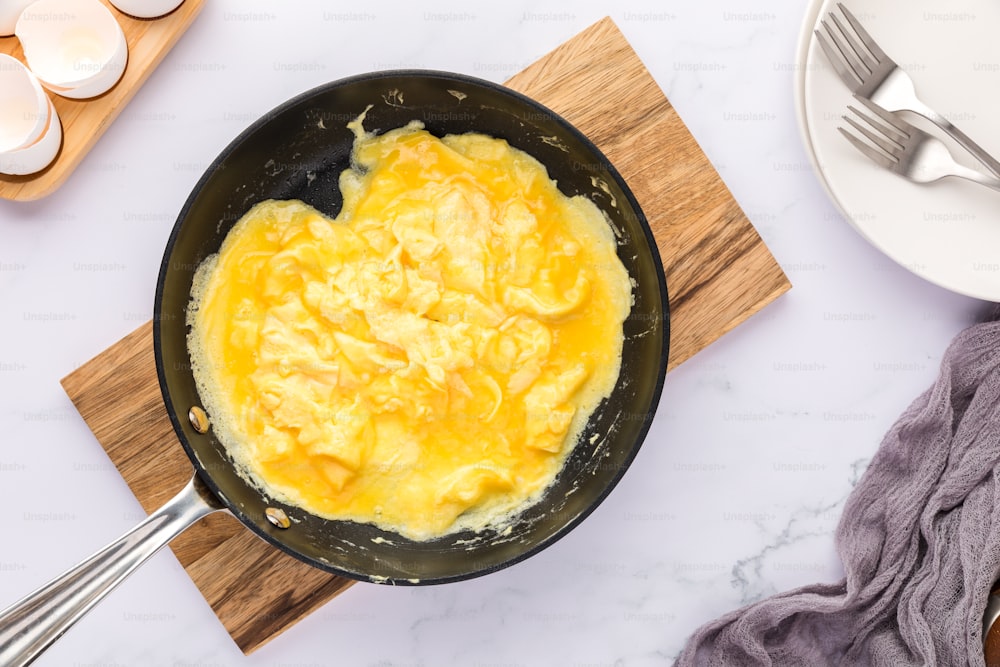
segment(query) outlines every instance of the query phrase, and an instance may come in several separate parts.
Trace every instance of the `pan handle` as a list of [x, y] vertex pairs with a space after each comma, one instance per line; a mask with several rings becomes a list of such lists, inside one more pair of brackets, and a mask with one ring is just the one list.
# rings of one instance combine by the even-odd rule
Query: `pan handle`
[[206, 515], [225, 508], [195, 474], [183, 490], [130, 531], [85, 561], [71, 569], [0, 613], [0, 665], [7, 667], [20, 667], [31, 663], [117, 585], [168, 542]]

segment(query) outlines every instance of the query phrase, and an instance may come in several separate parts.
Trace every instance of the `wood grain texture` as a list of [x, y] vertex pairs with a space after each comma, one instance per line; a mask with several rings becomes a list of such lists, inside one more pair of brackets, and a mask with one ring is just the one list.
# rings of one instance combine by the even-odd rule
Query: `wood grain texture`
[[[984, 654], [986, 667], [1000, 667], [1000, 622], [994, 622], [992, 626], [984, 629], [985, 634], [984, 639]], [[993, 586], [990, 592], [990, 600], [992, 600], [993, 596], [1000, 595], [1000, 582], [996, 582]]]
[[506, 85], [538, 100], [570, 121], [596, 144], [623, 176], [638, 200], [654, 233], [665, 269], [671, 312], [671, 347], [668, 368], [674, 368], [788, 290], [792, 286], [683, 122], [612, 20], [605, 18], [507, 81]]
[[[634, 190], [653, 229], [666, 268], [672, 312], [671, 368], [677, 365], [745, 319], [789, 287], [787, 280], [678, 116], [613, 23], [606, 18], [511, 79], [509, 85], [559, 112], [590, 136], [618, 168]], [[320, 572], [276, 551], [226, 515], [211, 515], [170, 544], [178, 558], [241, 649], [248, 653], [350, 586], [353, 582]], [[161, 505], [186, 483], [193, 469], [175, 438], [160, 395], [153, 356], [151, 323], [145, 325], [62, 380], [66, 391], [147, 512]]]
[[[112, 12], [122, 27], [129, 49], [128, 60], [124, 74], [112, 89], [97, 97], [84, 100], [73, 100], [48, 92], [62, 123], [64, 136], [62, 146], [54, 161], [45, 169], [32, 175], [20, 176], [0, 175], [0, 198], [24, 201], [38, 199], [52, 193], [62, 185], [197, 16], [204, 5], [204, 0], [186, 0], [172, 13], [156, 19], [137, 19], [124, 14], [112, 6], [108, 0], [101, 0]], [[0, 38], [0, 53], [5, 53], [25, 62], [20, 42], [13, 36]]]
[[[207, 517], [172, 541], [170, 547], [238, 646], [248, 654], [307, 614], [350, 586], [353, 581], [325, 573], [282, 553], [250, 533], [231, 515], [218, 513]], [[65, 390], [147, 513], [161, 506], [186, 484], [194, 470], [175, 436], [160, 395], [153, 353], [151, 323], [147, 323], [105, 352], [80, 367], [61, 382]]]

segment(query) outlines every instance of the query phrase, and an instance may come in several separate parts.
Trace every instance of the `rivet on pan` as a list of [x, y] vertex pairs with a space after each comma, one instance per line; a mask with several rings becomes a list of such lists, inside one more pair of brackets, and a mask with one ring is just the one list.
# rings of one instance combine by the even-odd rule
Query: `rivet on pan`
[[274, 525], [279, 528], [286, 529], [290, 527], [291, 523], [290, 519], [284, 511], [278, 508], [268, 507], [265, 511], [266, 518]]
[[189, 409], [188, 417], [191, 424], [198, 433], [206, 433], [210, 426], [208, 417], [206, 413], [201, 407], [194, 406]]

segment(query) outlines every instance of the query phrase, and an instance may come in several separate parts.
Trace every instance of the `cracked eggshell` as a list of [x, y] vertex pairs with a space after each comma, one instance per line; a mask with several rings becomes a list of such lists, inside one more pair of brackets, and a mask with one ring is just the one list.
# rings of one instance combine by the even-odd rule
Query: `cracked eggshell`
[[125, 14], [138, 18], [151, 19], [166, 15], [174, 10], [182, 4], [184, 0], [109, 0], [111, 4]]
[[0, 0], [0, 37], [14, 35], [15, 23], [25, 7], [31, 4], [35, 0]]
[[64, 97], [82, 99], [97, 96], [109, 90], [121, 77], [124, 72], [128, 57], [127, 43], [121, 27], [109, 9], [98, 0], [37, 0], [22, 12], [15, 27], [15, 34], [21, 42], [28, 66], [46, 88]]
[[6, 54], [0, 54], [0, 153], [23, 148], [37, 141], [42, 135], [49, 122], [50, 105], [48, 97], [37, 79], [22, 62]]
[[0, 152], [0, 173], [12, 175], [27, 175], [43, 170], [55, 159], [61, 146], [63, 136], [60, 119], [51, 101], [47, 99], [48, 111], [48, 124], [40, 138], [35, 142], [21, 149], [4, 152]]

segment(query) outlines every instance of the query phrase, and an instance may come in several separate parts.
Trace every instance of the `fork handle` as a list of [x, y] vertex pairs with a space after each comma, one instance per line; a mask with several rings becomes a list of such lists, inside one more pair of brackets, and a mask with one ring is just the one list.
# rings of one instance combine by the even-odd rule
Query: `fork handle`
[[994, 176], [990, 174], [986, 174], [974, 169], [956, 163], [948, 175], [965, 179], [1000, 192], [1000, 178]]
[[1000, 179], [994, 178], [971, 169], [971, 174], [954, 174], [957, 176], [974, 182], [997, 191], [1000, 191]]
[[[1000, 177], [1000, 162], [992, 156], [946, 118], [919, 100], [914, 99], [909, 110], [929, 120], [949, 135], [990, 171], [995, 177]], [[982, 182], [983, 186], [991, 183]]]

